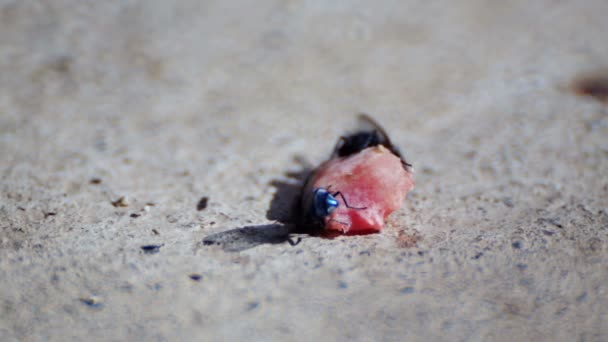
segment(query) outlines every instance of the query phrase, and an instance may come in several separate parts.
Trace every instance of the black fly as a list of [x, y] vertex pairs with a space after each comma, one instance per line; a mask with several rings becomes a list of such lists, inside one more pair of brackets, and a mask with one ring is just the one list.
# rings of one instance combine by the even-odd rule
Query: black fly
[[332, 158], [349, 156], [357, 153], [369, 147], [380, 145], [384, 146], [401, 159], [404, 169], [409, 170], [412, 165], [405, 161], [397, 147], [393, 145], [385, 130], [367, 114], [361, 113], [358, 118], [361, 124], [364, 128], [359, 131], [346, 136], [341, 136], [332, 153]]

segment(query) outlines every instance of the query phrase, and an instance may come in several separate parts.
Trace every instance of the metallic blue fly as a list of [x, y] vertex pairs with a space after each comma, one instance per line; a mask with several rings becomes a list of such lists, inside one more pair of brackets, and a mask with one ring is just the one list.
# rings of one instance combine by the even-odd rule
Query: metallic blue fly
[[349, 206], [343, 194], [339, 191], [332, 193], [328, 192], [331, 185], [326, 188], [318, 188], [314, 189], [313, 194], [311, 210], [311, 216], [317, 220], [321, 220], [325, 217], [329, 215], [339, 206], [339, 202], [336, 198], [339, 194], [343, 201], [344, 205], [348, 208], [355, 209], [366, 209], [366, 207], [353, 207]]

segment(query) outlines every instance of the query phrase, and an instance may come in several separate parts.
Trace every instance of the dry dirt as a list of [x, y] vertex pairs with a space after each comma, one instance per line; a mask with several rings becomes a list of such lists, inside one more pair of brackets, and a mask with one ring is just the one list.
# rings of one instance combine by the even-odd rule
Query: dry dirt
[[[245, 1], [37, 1], [1, 1], [0, 10], [0, 341], [133, 340], [137, 341], [242, 340], [547, 340], [608, 341], [608, 21], [607, 1]], [[327, 157], [337, 139], [363, 110], [381, 122], [415, 168], [417, 186], [381, 234], [330, 239], [292, 233], [285, 219], [304, 171]]]

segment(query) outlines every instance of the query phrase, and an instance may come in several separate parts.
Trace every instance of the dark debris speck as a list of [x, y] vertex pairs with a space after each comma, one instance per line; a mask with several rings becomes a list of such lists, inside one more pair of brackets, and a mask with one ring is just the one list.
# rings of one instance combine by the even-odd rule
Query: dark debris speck
[[483, 257], [483, 252], [480, 252], [476, 254], [472, 259], [478, 260], [477, 259], [481, 258], [482, 255]]
[[400, 291], [401, 294], [410, 294], [414, 292], [414, 288], [409, 286], [402, 288]]
[[197, 282], [201, 280], [202, 279], [202, 275], [194, 273], [192, 274], [190, 274], [189, 277], [191, 279], [194, 281], [198, 281]]
[[98, 185], [102, 183], [102, 180], [99, 178], [93, 178], [88, 182], [91, 184]]
[[558, 219], [552, 218], [540, 218], [536, 220], [538, 224], [548, 225], [552, 225], [558, 228], [562, 229], [564, 228], [562, 224], [559, 223]]
[[79, 299], [81, 303], [82, 303], [92, 308], [100, 308], [104, 305], [103, 304], [99, 298], [92, 296], [90, 297], [83, 297]]
[[502, 202], [505, 206], [509, 208], [513, 208], [514, 207], [514, 203], [512, 199], [513, 198], [505, 197], [507, 198], [503, 198]]
[[53, 284], [57, 284], [59, 282], [60, 278], [58, 274], [53, 274], [50, 278], [50, 282]]
[[601, 102], [604, 102], [608, 103], [608, 75], [604, 72], [597, 72], [593, 75], [588, 75], [577, 80], [576, 80], [573, 88], [576, 93], [583, 96], [587, 96]]
[[587, 292], [583, 292], [583, 293], [576, 297], [576, 301], [579, 302], [584, 302], [587, 297]]
[[247, 303], [247, 311], [251, 311], [259, 307], [260, 303], [258, 301], [255, 301]]
[[155, 254], [159, 252], [161, 247], [165, 245], [163, 244], [159, 245], [155, 245], [151, 244], [152, 245], [144, 245], [140, 247], [142, 251], [146, 254]]
[[201, 198], [197, 204], [197, 207], [196, 207], [198, 211], [205, 210], [203, 209], [207, 208], [209, 198], [205, 196]]
[[516, 249], [521, 249], [522, 247], [522, 243], [520, 241], [516, 241], [512, 243], [512, 247]]

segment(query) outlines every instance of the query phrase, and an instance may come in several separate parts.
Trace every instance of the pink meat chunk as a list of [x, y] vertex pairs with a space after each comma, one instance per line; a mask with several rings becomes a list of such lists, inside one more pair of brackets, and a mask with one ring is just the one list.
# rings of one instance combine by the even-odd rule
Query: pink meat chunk
[[333, 193], [340, 191], [343, 195], [349, 207], [344, 203], [344, 199], [338, 195], [339, 206], [331, 214], [324, 218], [324, 228], [329, 233], [356, 234], [365, 234], [378, 232], [382, 229], [385, 219], [394, 211], [400, 207], [408, 192], [414, 187], [413, 174], [404, 169], [401, 159], [383, 146], [379, 145], [367, 148], [358, 153], [347, 157], [331, 159], [320, 166], [311, 180], [311, 188], [327, 188]]

